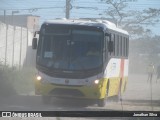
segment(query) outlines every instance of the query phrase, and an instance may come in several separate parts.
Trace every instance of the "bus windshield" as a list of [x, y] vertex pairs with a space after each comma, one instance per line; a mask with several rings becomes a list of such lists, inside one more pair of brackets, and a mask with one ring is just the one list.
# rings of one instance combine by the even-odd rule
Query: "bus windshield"
[[52, 34], [45, 34], [41, 35], [37, 55], [37, 63], [42, 66], [50, 69], [67, 70], [72, 70], [70, 71], [77, 70], [85, 70], [94, 69], [100, 67], [102, 64], [102, 48], [103, 32], [96, 31], [94, 30], [74, 29], [70, 29], [68, 34], [58, 34], [60, 33]]

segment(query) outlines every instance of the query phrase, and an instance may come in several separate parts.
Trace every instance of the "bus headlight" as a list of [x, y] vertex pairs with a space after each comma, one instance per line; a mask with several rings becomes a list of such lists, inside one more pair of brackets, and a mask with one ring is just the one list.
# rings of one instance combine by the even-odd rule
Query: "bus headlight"
[[95, 84], [98, 84], [99, 82], [98, 78], [97, 80], [94, 81]]
[[39, 74], [37, 77], [36, 75], [36, 80], [40, 81], [42, 78]]

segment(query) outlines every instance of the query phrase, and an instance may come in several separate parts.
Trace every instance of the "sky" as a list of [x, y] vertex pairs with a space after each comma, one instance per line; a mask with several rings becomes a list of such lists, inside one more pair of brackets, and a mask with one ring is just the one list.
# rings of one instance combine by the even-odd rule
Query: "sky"
[[[66, 0], [0, 0], [0, 15], [3, 15], [5, 9], [7, 15], [11, 15], [13, 13], [11, 12], [17, 10], [20, 12], [15, 14], [31, 14], [35, 15], [40, 16], [40, 23], [48, 19], [60, 18], [64, 18], [65, 16], [65, 6]], [[105, 9], [106, 11], [107, 5], [102, 2], [100, 1], [102, 0], [72, 0], [71, 2], [72, 8], [70, 12], [70, 17], [73, 18], [97, 18], [106, 17], [104, 14]], [[159, 8], [160, 10], [160, 0], [126, 0], [126, 1], [128, 4], [126, 11], [129, 10], [133, 10], [142, 11], [143, 9], [152, 8]], [[155, 23], [157, 24], [153, 26], [149, 26], [149, 30], [150, 28], [152, 30], [154, 34], [160, 35], [160, 21], [159, 23]]]

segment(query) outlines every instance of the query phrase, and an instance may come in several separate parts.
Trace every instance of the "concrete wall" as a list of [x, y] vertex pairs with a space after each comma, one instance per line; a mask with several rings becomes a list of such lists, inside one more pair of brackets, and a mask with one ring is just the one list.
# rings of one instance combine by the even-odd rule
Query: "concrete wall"
[[24, 65], [34, 65], [35, 61], [35, 57], [32, 56], [35, 56], [35, 50], [32, 50], [31, 46], [32, 42], [33, 35], [28, 29], [21, 27], [15, 27], [8, 25], [7, 27], [7, 25], [0, 22], [0, 61], [3, 65], [4, 64], [11, 66], [22, 67]]

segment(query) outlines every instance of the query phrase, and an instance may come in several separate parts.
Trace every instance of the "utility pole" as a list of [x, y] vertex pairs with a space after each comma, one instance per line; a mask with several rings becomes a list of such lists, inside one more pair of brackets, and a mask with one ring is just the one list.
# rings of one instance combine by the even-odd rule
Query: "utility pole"
[[66, 19], [69, 19], [70, 18], [70, 14], [71, 4], [70, 5], [71, 0], [66, 0]]
[[5, 25], [6, 23], [6, 10], [4, 10], [4, 14], [3, 21]]

